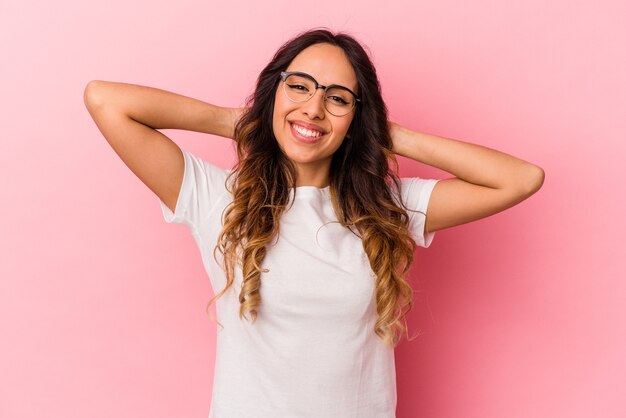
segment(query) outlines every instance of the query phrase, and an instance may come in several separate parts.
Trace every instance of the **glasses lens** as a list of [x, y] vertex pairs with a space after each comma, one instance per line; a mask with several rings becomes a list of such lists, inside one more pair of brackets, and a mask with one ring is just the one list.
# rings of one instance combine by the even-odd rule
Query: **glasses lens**
[[315, 85], [313, 81], [306, 77], [300, 76], [301, 75], [292, 74], [285, 79], [285, 83], [284, 87], [287, 97], [291, 100], [296, 102], [300, 102], [307, 101], [315, 92]]
[[[304, 76], [295, 74], [291, 74], [285, 79], [284, 86], [284, 90], [288, 98], [295, 102], [304, 102], [310, 99], [316, 93], [316, 86], [313, 80]], [[327, 90], [324, 99], [326, 109], [332, 114], [336, 116], [343, 116], [351, 112], [355, 104], [355, 97], [347, 90], [333, 87]]]
[[343, 89], [337, 88], [331, 88], [327, 90], [325, 98], [325, 102], [327, 110], [332, 114], [338, 116], [342, 116], [347, 114], [351, 111], [354, 106], [355, 102], [354, 96], [348, 91]]

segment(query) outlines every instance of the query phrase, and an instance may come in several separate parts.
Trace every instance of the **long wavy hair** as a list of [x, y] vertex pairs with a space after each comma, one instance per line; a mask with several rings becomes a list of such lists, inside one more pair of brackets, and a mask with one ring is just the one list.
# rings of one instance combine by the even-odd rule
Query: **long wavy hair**
[[[398, 165], [392, 150], [392, 143], [388, 129], [388, 110], [383, 100], [376, 71], [368, 55], [359, 42], [346, 33], [334, 33], [324, 28], [302, 32], [282, 45], [259, 75], [254, 93], [246, 101], [246, 109], [234, 128], [238, 159], [225, 183], [233, 198], [222, 214], [223, 226], [213, 253], [215, 260], [217, 250], [221, 251], [226, 280], [226, 287], [212, 298], [206, 309], [233, 285], [236, 264], [240, 265], [243, 280], [239, 297], [240, 307], [239, 316], [248, 319], [246, 312], [250, 314], [255, 322], [260, 303], [261, 265], [267, 251], [266, 247], [278, 235], [280, 218], [288, 206], [291, 188], [295, 188], [297, 172], [294, 163], [282, 152], [274, 135], [272, 124], [275, 94], [279, 84], [280, 75], [300, 52], [311, 45], [325, 43], [337, 46], [343, 49], [357, 76], [358, 90], [362, 101], [357, 107], [346, 137], [332, 157], [329, 176], [330, 198], [339, 223], [348, 228], [361, 239], [372, 270], [375, 274], [375, 297], [378, 317], [374, 327], [375, 332], [391, 349], [398, 344], [403, 331], [407, 330], [405, 317], [413, 307], [413, 291], [404, 276], [411, 266], [416, 245], [408, 230], [409, 218], [404, 205], [399, 197], [401, 184], [397, 174]], [[389, 162], [394, 163], [395, 171], [390, 169]], [[234, 181], [228, 186], [232, 176]]]

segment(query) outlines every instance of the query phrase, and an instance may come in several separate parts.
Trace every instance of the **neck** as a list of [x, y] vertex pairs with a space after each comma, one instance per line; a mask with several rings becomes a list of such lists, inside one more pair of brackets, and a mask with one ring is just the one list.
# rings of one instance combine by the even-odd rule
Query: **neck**
[[320, 166], [319, 162], [316, 164], [305, 164], [297, 163], [297, 172], [296, 187], [305, 186], [311, 186], [319, 188], [323, 188], [329, 185], [330, 160], [325, 162], [324, 166]]

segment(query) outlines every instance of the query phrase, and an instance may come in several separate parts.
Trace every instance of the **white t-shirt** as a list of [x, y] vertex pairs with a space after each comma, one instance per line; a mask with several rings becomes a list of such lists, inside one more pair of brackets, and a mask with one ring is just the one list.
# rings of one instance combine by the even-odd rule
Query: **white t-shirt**
[[[269, 248], [261, 267], [270, 270], [261, 274], [261, 302], [255, 324], [239, 317], [239, 294], [242, 281], [241, 269], [237, 267], [234, 286], [215, 302], [217, 319], [225, 328], [218, 327], [214, 384], [209, 418], [393, 418], [396, 410], [396, 380], [394, 354], [373, 331], [376, 316], [374, 275], [360, 239], [339, 223], [327, 223], [337, 220], [330, 201], [329, 187], [302, 186], [296, 188], [294, 205], [283, 214], [280, 223], [280, 235]], [[159, 199], [165, 222], [186, 224], [194, 237], [215, 294], [225, 287], [225, 274], [213, 258], [213, 251], [222, 226], [222, 212], [232, 199], [224, 184], [230, 170], [224, 170], [183, 150], [185, 166], [183, 182], [174, 213]], [[438, 179], [402, 178], [402, 198], [407, 206], [421, 212], [409, 212], [411, 234], [420, 247], [428, 247], [434, 238], [434, 232], [424, 236], [425, 215], [430, 195]]]

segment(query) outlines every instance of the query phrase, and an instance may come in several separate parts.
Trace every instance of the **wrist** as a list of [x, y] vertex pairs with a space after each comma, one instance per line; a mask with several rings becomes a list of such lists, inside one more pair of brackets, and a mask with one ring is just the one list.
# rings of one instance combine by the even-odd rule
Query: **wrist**
[[234, 139], [234, 134], [235, 128], [238, 122], [247, 108], [244, 107], [240, 108], [225, 108], [226, 116], [222, 119], [226, 125], [223, 128], [226, 134], [225, 136], [231, 139]]
[[396, 123], [389, 121], [388, 124], [389, 128], [389, 132], [392, 143], [392, 152], [401, 155], [402, 144], [403, 136], [403, 131], [402, 133], [403, 127]]

